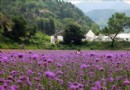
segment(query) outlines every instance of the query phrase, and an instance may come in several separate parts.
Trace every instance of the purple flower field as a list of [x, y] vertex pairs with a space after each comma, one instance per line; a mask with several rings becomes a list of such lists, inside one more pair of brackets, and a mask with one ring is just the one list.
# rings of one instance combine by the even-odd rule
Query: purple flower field
[[10, 51], [0, 51], [0, 90], [130, 90], [130, 52], [128, 51], [85, 51], [77, 52], [73, 50], [69, 51], [41, 51], [12, 51], [8, 50]]

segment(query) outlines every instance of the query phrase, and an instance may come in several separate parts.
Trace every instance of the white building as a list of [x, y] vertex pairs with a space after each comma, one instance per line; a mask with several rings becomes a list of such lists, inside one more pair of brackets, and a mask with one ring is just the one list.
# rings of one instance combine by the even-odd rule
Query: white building
[[[88, 41], [104, 41], [102, 42], [108, 41], [112, 41], [110, 37], [102, 34], [100, 34], [97, 36], [91, 31], [93, 30], [89, 30], [87, 34], [86, 34], [84, 39], [81, 40], [83, 41], [87, 40]], [[50, 37], [51, 39], [51, 43], [53, 44], [58, 43], [62, 41], [63, 41], [63, 31], [61, 31], [55, 34]], [[130, 33], [121, 33], [117, 35], [116, 40], [121, 41], [129, 41], [130, 43]]]
[[130, 33], [122, 33], [118, 34], [116, 38], [121, 41], [121, 40], [124, 41], [130, 41]]
[[52, 44], [58, 43], [62, 41], [63, 41], [63, 31], [61, 31], [51, 36], [50, 37], [51, 40], [50, 40]]
[[86, 39], [86, 40], [91, 41], [93, 41], [94, 40], [96, 36], [92, 31], [93, 30], [89, 30], [87, 34], [85, 35]]

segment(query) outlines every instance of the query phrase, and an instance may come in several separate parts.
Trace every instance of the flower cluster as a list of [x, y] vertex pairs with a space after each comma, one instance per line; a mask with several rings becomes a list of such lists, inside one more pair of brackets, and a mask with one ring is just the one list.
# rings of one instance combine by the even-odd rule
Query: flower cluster
[[0, 90], [129, 90], [130, 86], [130, 52], [128, 51], [80, 51], [80, 54], [73, 50], [63, 51], [45, 51], [39, 50], [41, 51], [1, 51], [0, 56]]

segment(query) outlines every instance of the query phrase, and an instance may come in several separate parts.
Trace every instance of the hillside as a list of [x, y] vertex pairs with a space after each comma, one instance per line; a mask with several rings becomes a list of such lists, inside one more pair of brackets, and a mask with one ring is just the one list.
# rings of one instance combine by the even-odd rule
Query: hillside
[[[0, 7], [0, 9], [1, 13], [11, 18], [17, 16], [23, 16], [30, 25], [35, 25], [39, 28], [38, 29], [45, 33], [49, 35], [51, 35], [60, 30], [63, 30], [65, 25], [68, 21], [77, 21], [82, 25], [84, 30], [89, 30], [94, 22], [88, 17], [84, 15], [84, 13], [72, 4], [67, 2], [65, 2], [58, 0], [25, 0], [1, 0]], [[49, 30], [50, 26], [51, 26], [55, 27], [52, 29], [54, 29], [53, 31]], [[51, 20], [53, 24], [54, 21], [54, 25], [50, 25], [50, 21]]]
[[88, 16], [100, 26], [101, 29], [103, 27], [108, 24], [107, 23], [108, 20], [112, 15], [113, 14], [117, 12], [125, 13], [127, 16], [130, 16], [130, 10], [125, 10], [119, 11], [112, 9], [101, 9], [97, 10], [94, 10], [86, 13], [87, 17]]
[[130, 16], [130, 4], [127, 3], [122, 1], [108, 1], [110, 0], [106, 1], [98, 1], [94, 0], [96, 1], [83, 1], [79, 3], [78, 3], [74, 5], [80, 9], [95, 22], [100, 26], [101, 29], [103, 27], [108, 24], [107, 23], [108, 20], [112, 15], [113, 14], [116, 12], [122, 12], [126, 13], [126, 15]]
[[63, 0], [0, 0], [0, 48], [9, 48], [7, 49], [14, 48], [19, 48], [19, 45], [25, 45], [27, 49], [33, 49], [46, 48], [48, 49], [50, 45], [51, 47], [50, 39], [49, 35], [50, 36], [60, 31], [65, 29], [65, 27], [68, 23], [72, 23], [76, 22], [82, 26], [82, 28], [81, 28], [85, 33], [89, 30], [92, 29], [96, 31], [100, 29], [99, 28], [97, 24], [95, 23], [79, 9], [74, 5], [68, 2], [64, 2]]

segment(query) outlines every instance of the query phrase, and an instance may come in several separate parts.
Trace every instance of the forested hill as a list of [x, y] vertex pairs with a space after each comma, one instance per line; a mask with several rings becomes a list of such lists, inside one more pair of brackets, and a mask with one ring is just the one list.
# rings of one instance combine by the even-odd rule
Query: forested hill
[[49, 35], [51, 35], [60, 30], [63, 30], [66, 24], [70, 22], [75, 22], [75, 21], [82, 25], [82, 29], [85, 31], [93, 28], [93, 29], [97, 30], [98, 28], [98, 26], [88, 17], [84, 15], [84, 13], [72, 4], [68, 2], [64, 2], [63, 0], [0, 0], [0, 12], [3, 16], [4, 15], [10, 19], [11, 19], [17, 16], [21, 16], [25, 19], [27, 23], [29, 23], [28, 27], [36, 26], [37, 30], [39, 30]]

